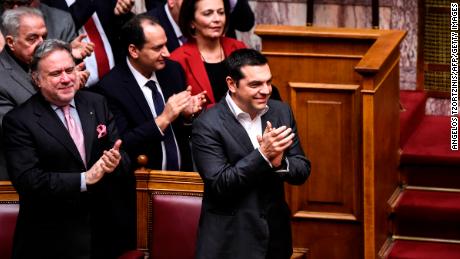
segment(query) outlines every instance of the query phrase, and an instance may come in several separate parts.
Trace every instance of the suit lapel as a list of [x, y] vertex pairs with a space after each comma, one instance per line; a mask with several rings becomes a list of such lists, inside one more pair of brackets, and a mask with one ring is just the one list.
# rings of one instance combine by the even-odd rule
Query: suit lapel
[[95, 136], [96, 128], [95, 111], [93, 107], [87, 104], [87, 101], [83, 98], [77, 93], [75, 97], [75, 103], [79, 116], [84, 136], [86, 159], [86, 165], [90, 161], [92, 146]]
[[267, 123], [269, 120], [272, 125], [272, 127], [277, 128], [280, 126], [279, 120], [280, 119], [275, 116], [273, 116], [273, 109], [268, 109], [268, 110], [261, 118], [262, 127], [262, 131], [264, 131], [266, 127]]
[[245, 152], [246, 153], [253, 152], [254, 148], [250, 139], [246, 131], [242, 125], [238, 121], [230, 110], [226, 101], [224, 97], [219, 104], [223, 110], [220, 114], [224, 126], [227, 130], [233, 137], [235, 141], [240, 144]]
[[144, 115], [144, 116], [150, 120], [153, 120], [153, 116], [143, 93], [138, 85], [138, 84], [131, 72], [130, 72], [128, 67], [126, 63], [122, 63], [120, 67], [121, 71], [120, 72], [121, 77], [123, 81], [122, 84], [124, 88], [126, 88], [127, 91], [133, 99], [135, 105], [137, 105]]
[[77, 148], [70, 135], [67, 129], [57, 115], [55, 111], [54, 112], [49, 103], [44, 100], [42, 96], [36, 96], [38, 100], [35, 107], [35, 113], [38, 118], [38, 123], [48, 134], [54, 138], [66, 148], [75, 158], [83, 163]]
[[8, 71], [9, 69], [11, 77], [22, 87], [28, 91], [29, 93], [34, 94], [36, 93], [36, 90], [32, 84], [31, 80], [30, 75], [23, 70], [17, 63], [8, 53], [5, 48], [0, 55], [0, 61], [1, 59], [4, 66]]
[[169, 47], [169, 51], [171, 52], [177, 48], [180, 47], [179, 41], [176, 34], [175, 33], [172, 25], [167, 16], [165, 9], [162, 6], [158, 11], [158, 19], [164, 28], [165, 31], [168, 39], [167, 44]]

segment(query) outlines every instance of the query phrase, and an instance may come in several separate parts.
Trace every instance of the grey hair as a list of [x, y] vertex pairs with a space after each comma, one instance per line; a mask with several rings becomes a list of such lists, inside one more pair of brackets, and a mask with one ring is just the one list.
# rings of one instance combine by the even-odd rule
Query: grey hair
[[4, 36], [6, 36], [10, 35], [14, 37], [18, 36], [18, 34], [20, 23], [21, 18], [26, 15], [42, 17], [40, 18], [44, 19], [43, 13], [39, 10], [40, 9], [22, 6], [14, 9], [5, 10], [5, 11], [2, 15], [2, 32]]
[[60, 40], [54, 39], [50, 39], [43, 41], [43, 43], [38, 46], [34, 53], [31, 64], [30, 65], [31, 73], [37, 72], [39, 63], [43, 58], [47, 56], [54, 51], [63, 50], [68, 52], [71, 57], [72, 57], [70, 44]]

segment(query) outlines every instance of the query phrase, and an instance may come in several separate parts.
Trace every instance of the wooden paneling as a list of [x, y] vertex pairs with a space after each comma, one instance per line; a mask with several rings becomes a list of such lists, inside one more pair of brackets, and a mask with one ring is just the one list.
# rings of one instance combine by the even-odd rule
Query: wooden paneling
[[[307, 221], [293, 220], [293, 236], [298, 238], [294, 238], [294, 247], [308, 247], [307, 254], [307, 259], [318, 258], [330, 259], [351, 258], [356, 259], [363, 258], [362, 254], [363, 248], [363, 236], [362, 227], [357, 223], [341, 224], [333, 221], [313, 220]], [[336, 226], [340, 224], [340, 229]]]
[[19, 201], [19, 199], [18, 195], [15, 190], [10, 181], [0, 181], [0, 201], [2, 201], [4, 203], [13, 202], [15, 203]]
[[357, 139], [360, 134], [358, 125], [359, 117], [359, 102], [360, 96], [359, 85], [343, 85], [323, 84], [291, 83], [291, 105], [298, 124], [298, 131], [300, 139], [305, 151], [312, 163], [312, 174], [306, 184], [297, 188], [295, 195], [289, 195], [291, 207], [294, 217], [325, 218], [332, 220], [355, 220], [359, 218], [360, 191], [361, 187], [357, 185], [360, 173], [360, 167], [356, 165], [356, 157], [360, 149]]
[[[374, 244], [383, 245], [389, 234], [388, 221], [388, 216], [390, 209], [388, 201], [397, 187], [398, 179], [398, 173], [399, 157], [399, 89], [395, 88], [394, 85], [399, 85], [399, 67], [395, 57], [393, 65], [375, 88], [376, 90], [362, 93], [365, 104], [364, 115], [364, 124], [371, 126], [364, 128], [364, 146], [365, 162], [364, 166], [372, 169], [367, 171], [368, 173], [364, 175], [365, 187], [364, 194], [366, 198], [363, 201], [368, 203], [366, 215], [369, 215], [366, 222], [365, 229], [368, 233], [369, 238], [372, 239]], [[368, 253], [373, 254], [381, 248], [378, 246]]]
[[303, 149], [312, 162], [312, 173], [308, 181], [302, 186], [286, 186], [286, 196], [293, 214], [293, 236], [295, 247], [308, 249], [308, 258], [377, 258], [379, 247], [384, 244], [388, 231], [388, 200], [398, 184], [397, 175], [399, 130], [399, 45], [406, 32], [394, 30], [351, 29], [341, 28], [321, 28], [297, 26], [258, 25], [255, 31], [262, 39], [262, 52], [268, 57], [274, 83], [278, 88], [284, 101], [288, 102], [293, 109]]
[[360, 58], [352, 58], [340, 56], [330, 57], [332, 56], [324, 57], [310, 56], [300, 57], [296, 56], [292, 57], [273, 54], [267, 54], [267, 58], [269, 59], [271, 70], [273, 77], [273, 84], [277, 86], [284, 101], [289, 101], [290, 97], [290, 91], [289, 82], [310, 82], [319, 83], [342, 84], [359, 84], [360, 78], [358, 74], [354, 71], [354, 67], [358, 64]]

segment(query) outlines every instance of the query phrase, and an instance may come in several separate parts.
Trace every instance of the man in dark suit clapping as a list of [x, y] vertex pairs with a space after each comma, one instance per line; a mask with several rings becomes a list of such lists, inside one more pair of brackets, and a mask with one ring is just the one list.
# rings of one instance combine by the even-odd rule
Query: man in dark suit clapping
[[205, 99], [203, 93], [192, 96], [190, 86], [186, 88], [185, 77], [182, 69], [179, 64], [168, 59], [169, 55], [166, 45], [167, 39], [164, 31], [155, 18], [145, 15], [137, 15], [123, 26], [121, 33], [121, 43], [126, 56], [126, 61], [116, 65], [100, 83], [100, 90], [106, 97], [110, 107], [115, 116], [118, 128], [125, 147], [130, 157], [134, 159], [141, 154], [146, 154], [149, 159], [148, 167], [154, 169], [191, 171], [192, 167], [190, 150], [188, 141], [190, 132], [190, 120], [195, 112], [199, 112]]
[[113, 118], [102, 96], [84, 91], [77, 91], [77, 77], [76, 68], [69, 44], [57, 40], [46, 40], [36, 50], [31, 63], [32, 79], [40, 91], [24, 103], [6, 114], [3, 120], [3, 128], [6, 159], [10, 178], [19, 195], [20, 207], [14, 240], [13, 258], [88, 258], [116, 258], [125, 250], [132, 249], [125, 244], [126, 234], [130, 231], [123, 220], [129, 219], [135, 212], [126, 206], [130, 204], [125, 195], [128, 187], [124, 183], [133, 176], [128, 169], [128, 157], [119, 149], [121, 145]]
[[241, 49], [233, 52], [226, 60], [230, 73], [226, 79], [229, 91], [219, 103], [197, 118], [193, 124], [192, 147], [196, 165], [204, 183], [204, 194], [198, 234], [196, 258], [243, 259], [289, 259], [292, 253], [292, 247], [290, 225], [290, 211], [284, 199], [284, 182], [298, 185], [305, 182], [310, 173], [310, 161], [304, 156], [296, 130], [296, 124], [289, 106], [279, 101], [269, 99], [272, 89], [271, 83], [272, 77], [266, 58], [257, 51], [249, 49]]
[[[39, 9], [27, 7], [19, 7], [14, 9], [9, 9], [2, 14], [2, 31], [5, 37], [6, 45], [0, 54], [0, 129], [2, 124], [3, 116], [13, 108], [24, 102], [36, 93], [36, 89], [32, 83], [29, 72], [29, 66], [32, 60], [33, 53], [39, 44], [41, 44], [48, 34], [43, 15]], [[2, 142], [0, 142], [0, 179], [7, 179], [7, 172], [4, 161]], [[84, 86], [84, 81], [88, 75], [86, 71], [79, 71], [79, 82]]]

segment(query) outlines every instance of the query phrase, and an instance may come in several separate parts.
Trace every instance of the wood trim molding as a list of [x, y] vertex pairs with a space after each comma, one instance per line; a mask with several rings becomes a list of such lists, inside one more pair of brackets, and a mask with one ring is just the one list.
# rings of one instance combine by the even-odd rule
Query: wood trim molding
[[359, 89], [360, 85], [339, 84], [319, 83], [296, 82], [295, 82], [288, 82], [289, 87], [296, 89], [311, 89], [332, 90], [338, 90], [351, 91], [355, 91]]
[[0, 181], [0, 201], [7, 203], [11, 202], [13, 203], [17, 203], [19, 200], [19, 196], [16, 191], [14, 187], [10, 181]]
[[356, 216], [352, 214], [340, 213], [317, 212], [307, 211], [299, 211], [292, 216], [295, 218], [302, 219], [319, 219], [339, 221], [358, 221], [357, 217]]
[[382, 34], [382, 30], [366, 29], [342, 28], [309, 27], [301, 26], [279, 25], [261, 24], [256, 26], [254, 33], [262, 37], [267, 36], [285, 36], [302, 37], [327, 38], [350, 39], [366, 39], [375, 40]]
[[334, 58], [355, 59], [360, 60], [364, 57], [361, 55], [355, 55], [335, 54], [327, 54], [311, 53], [281, 52], [261, 51], [266, 56], [295, 57], [304, 57], [325, 58]]

